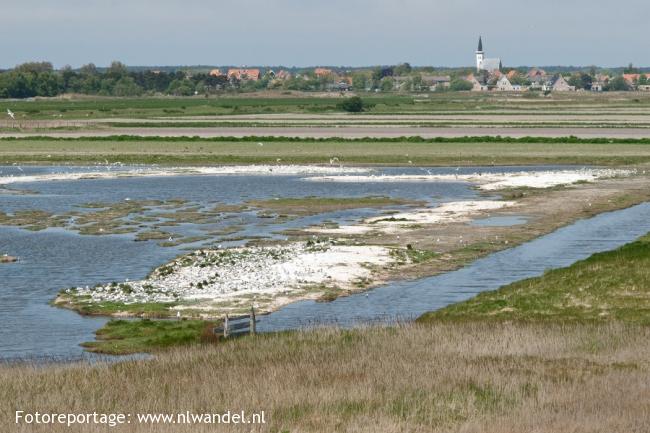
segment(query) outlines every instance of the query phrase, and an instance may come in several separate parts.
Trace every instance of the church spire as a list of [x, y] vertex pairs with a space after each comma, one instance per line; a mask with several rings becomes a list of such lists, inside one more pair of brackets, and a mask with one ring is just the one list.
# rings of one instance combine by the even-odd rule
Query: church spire
[[477, 51], [481, 52], [482, 50], [483, 52], [482, 38], [483, 37], [479, 36], [478, 49]]

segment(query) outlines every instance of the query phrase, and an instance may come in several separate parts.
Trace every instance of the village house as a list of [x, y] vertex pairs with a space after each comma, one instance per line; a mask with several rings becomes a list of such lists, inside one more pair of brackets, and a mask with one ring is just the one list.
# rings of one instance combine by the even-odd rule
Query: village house
[[351, 90], [351, 85], [349, 81], [345, 79], [342, 79], [334, 83], [329, 83], [326, 87], [328, 91], [331, 91], [346, 92]]
[[628, 85], [632, 88], [636, 88], [639, 90], [646, 91], [650, 90], [650, 84], [639, 84], [639, 80], [643, 75], [646, 81], [650, 81], [650, 74], [645, 73], [643, 74], [623, 74], [623, 77]]
[[318, 67], [314, 69], [314, 73], [317, 78], [321, 78], [329, 76], [335, 75], [334, 71], [330, 69]]
[[519, 77], [519, 75], [518, 71], [513, 69], [514, 70], [510, 70], [506, 75], [506, 76], [510, 82], [511, 82]]
[[292, 74], [289, 72], [285, 70], [280, 70], [275, 74], [275, 78], [278, 79], [283, 80], [287, 80], [291, 78], [292, 78]]
[[515, 90], [513, 86], [506, 75], [504, 75], [497, 81], [496, 86], [496, 90], [501, 91], [513, 91]]
[[212, 69], [209, 73], [210, 76], [217, 77], [224, 76], [220, 69]]
[[560, 74], [558, 74], [549, 81], [543, 85], [542, 90], [547, 91], [555, 91], [559, 92], [572, 91], [576, 90], [575, 86], [569, 85], [565, 78]]
[[257, 81], [261, 78], [261, 74], [259, 69], [229, 69], [227, 75], [229, 80], [235, 79], [245, 81], [243, 80]]
[[450, 86], [451, 78], [450, 76], [421, 75], [423, 84], [427, 86], [431, 91], [435, 91], [441, 88], [446, 88]]
[[473, 87], [472, 87], [471, 91], [476, 92], [488, 91], [489, 89], [487, 83], [483, 82], [475, 77], [472, 73], [465, 79], [468, 81], [472, 84]]
[[602, 92], [607, 85], [608, 85], [610, 78], [609, 76], [602, 74], [596, 74], [593, 78], [591, 86], [591, 91], [598, 92]]
[[533, 68], [528, 71], [526, 75], [526, 79], [531, 83], [530, 86], [531, 89], [542, 89], [544, 85], [548, 80], [547, 72], [542, 69], [537, 68]]

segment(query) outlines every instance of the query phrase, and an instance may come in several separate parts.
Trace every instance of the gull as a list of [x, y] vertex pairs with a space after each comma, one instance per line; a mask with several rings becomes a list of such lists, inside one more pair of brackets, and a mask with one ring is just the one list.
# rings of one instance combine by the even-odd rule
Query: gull
[[262, 142], [258, 142], [258, 146], [263, 146], [264, 144]]
[[13, 119], [14, 121], [15, 119], [15, 115], [8, 107], [7, 110], [7, 115]]

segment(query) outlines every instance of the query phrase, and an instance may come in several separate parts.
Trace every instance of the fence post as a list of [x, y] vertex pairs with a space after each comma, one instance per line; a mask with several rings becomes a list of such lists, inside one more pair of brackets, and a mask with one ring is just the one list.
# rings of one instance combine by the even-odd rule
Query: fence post
[[228, 328], [229, 324], [228, 325], [229, 320], [228, 315], [227, 313], [224, 320], [223, 332], [224, 338], [228, 338], [229, 332]]
[[253, 306], [251, 306], [250, 321], [250, 335], [255, 335], [256, 333], [256, 322], [255, 311]]

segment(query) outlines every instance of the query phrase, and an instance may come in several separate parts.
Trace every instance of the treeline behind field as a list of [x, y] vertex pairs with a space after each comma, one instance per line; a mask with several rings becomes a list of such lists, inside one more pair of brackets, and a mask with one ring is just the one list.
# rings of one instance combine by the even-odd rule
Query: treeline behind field
[[[0, 72], [0, 98], [10, 98], [51, 97], [63, 94], [78, 94], [123, 97], [131, 97], [160, 94], [178, 96], [207, 95], [223, 91], [240, 92], [247, 92], [270, 89], [277, 89], [291, 91], [325, 91], [336, 81], [334, 76], [316, 76], [313, 71], [281, 80], [274, 79], [271, 75], [265, 74], [258, 80], [241, 80], [223, 75], [211, 75], [205, 72], [180, 70], [130, 69], [125, 65], [116, 61], [109, 68], [101, 69], [90, 63], [76, 70], [66, 67], [61, 70], [55, 70], [50, 62], [33, 62], [22, 64], [11, 70]], [[365, 81], [358, 86], [363, 90], [366, 85]]]
[[56, 72], [50, 62], [33, 62], [20, 65], [14, 69], [0, 73], [0, 98], [26, 98], [38, 96], [51, 97], [66, 93], [72, 93], [107, 96], [138, 96], [148, 93], [161, 93], [182, 96], [188, 96], [197, 93], [206, 93], [233, 84], [225, 77], [198, 73], [188, 76], [184, 71], [169, 72], [148, 70], [144, 71], [129, 71], [125, 65], [119, 62], [113, 62], [105, 72], [101, 72], [92, 64], [86, 65], [78, 70], [67, 68]]

